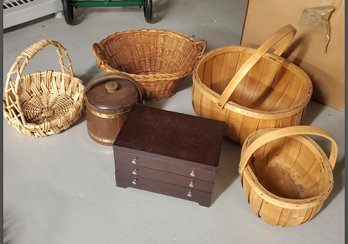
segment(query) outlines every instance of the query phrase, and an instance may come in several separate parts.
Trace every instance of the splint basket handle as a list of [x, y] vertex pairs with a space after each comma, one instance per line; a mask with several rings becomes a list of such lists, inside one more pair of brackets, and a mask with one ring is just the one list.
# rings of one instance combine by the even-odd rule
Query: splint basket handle
[[228, 101], [234, 91], [246, 75], [250, 70], [269, 50], [279, 42], [278, 46], [274, 52], [274, 54], [279, 56], [288, 48], [294, 37], [296, 33], [296, 29], [291, 25], [286, 25], [280, 29], [276, 32], [257, 49], [246, 61], [239, 69], [226, 87], [221, 95], [218, 100], [218, 106], [223, 108]]
[[[239, 173], [242, 174], [247, 165], [250, 158], [257, 149], [269, 142], [280, 138], [288, 136], [301, 135], [315, 135], [323, 137], [327, 139], [331, 142], [331, 150], [330, 155], [328, 160], [330, 164], [332, 169], [333, 169], [336, 163], [337, 158], [338, 154], [338, 150], [337, 143], [329, 133], [319, 128], [310, 126], [292, 126], [290, 127], [281, 128], [277, 129], [273, 129], [266, 133], [262, 135], [256, 139], [248, 145], [251, 137], [249, 136], [245, 141], [243, 147], [246, 146], [246, 149], [242, 151], [239, 167]], [[257, 130], [255, 133], [259, 133]]]

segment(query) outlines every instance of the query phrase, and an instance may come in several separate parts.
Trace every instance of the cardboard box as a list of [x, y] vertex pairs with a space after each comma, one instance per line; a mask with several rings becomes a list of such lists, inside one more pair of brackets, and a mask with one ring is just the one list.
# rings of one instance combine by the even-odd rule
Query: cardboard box
[[[297, 29], [297, 33], [290, 47], [283, 56], [303, 69], [309, 75], [313, 82], [313, 94], [312, 99], [321, 103], [335, 108], [340, 110], [344, 110], [344, 98], [345, 72], [344, 57], [345, 53], [344, 42], [344, 14], [345, 4], [343, 0], [320, 0], [312, 1], [294, 0], [290, 1], [282, 0], [249, 0], [249, 2], [241, 44], [244, 46], [257, 47], [278, 29], [287, 24], [291, 24]], [[335, 8], [330, 17], [329, 22], [331, 30], [330, 36], [330, 40], [327, 47], [327, 52], [325, 52], [325, 48], [327, 40], [325, 27], [318, 25], [310, 25], [303, 21], [303, 11], [308, 8], [322, 7], [324, 6], [331, 6]]]

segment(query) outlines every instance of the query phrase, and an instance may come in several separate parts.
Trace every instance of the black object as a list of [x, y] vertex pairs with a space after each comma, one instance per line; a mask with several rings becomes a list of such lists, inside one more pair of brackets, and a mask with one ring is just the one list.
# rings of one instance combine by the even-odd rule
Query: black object
[[144, 12], [144, 16], [147, 22], [150, 23], [152, 20], [152, 0], [144, 0], [144, 6], [143, 8]]
[[72, 4], [72, 0], [60, 0], [62, 1], [63, 11], [64, 17], [67, 24], [71, 25], [73, 24], [74, 14], [74, 10]]

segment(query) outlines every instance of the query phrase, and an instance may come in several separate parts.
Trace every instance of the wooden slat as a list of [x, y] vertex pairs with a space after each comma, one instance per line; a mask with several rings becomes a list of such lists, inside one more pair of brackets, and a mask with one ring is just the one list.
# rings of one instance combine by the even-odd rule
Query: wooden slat
[[269, 93], [273, 82], [278, 70], [280, 66], [278, 63], [267, 60], [264, 65], [261, 74], [257, 88], [256, 88], [251, 101], [250, 100], [249, 107], [252, 108], [256, 108], [261, 104], [263, 100], [267, 99]]
[[280, 217], [278, 224], [278, 225], [283, 226], [296, 226], [301, 224], [303, 220], [303, 216], [305, 216], [307, 211], [307, 209], [283, 209], [282, 214]]
[[200, 116], [207, 118], [211, 118], [211, 116], [213, 112], [211, 108], [211, 104], [212, 104], [211, 100], [203, 96], [202, 96], [200, 101], [201, 107], [200, 105], [201, 109], [201, 113]]
[[263, 202], [261, 209], [259, 213], [262, 218], [268, 223], [272, 225], [276, 225], [278, 223], [280, 216], [282, 212], [282, 208], [276, 206], [265, 201], [266, 202]]
[[246, 138], [249, 135], [253, 132], [257, 130], [259, 124], [259, 120], [256, 119], [251, 117], [245, 116], [244, 117], [241, 126], [239, 134], [240, 142], [242, 143]]
[[211, 77], [212, 81], [212, 90], [213, 90], [219, 94], [221, 94], [224, 88], [222, 82], [223, 71], [225, 71], [222, 69], [225, 61], [225, 54], [222, 54], [215, 56], [212, 63]]
[[222, 65], [221, 70], [220, 76], [221, 84], [220, 88], [217, 92], [219, 93], [217, 94], [222, 94], [223, 90], [225, 89], [229, 82], [233, 77], [236, 71], [239, 60], [240, 54], [239, 52], [226, 52], [224, 56], [224, 61]]
[[250, 205], [253, 211], [257, 214], [258, 214], [264, 201], [263, 200], [253, 189], [251, 189], [249, 195]]
[[201, 76], [201, 79], [204, 84], [209, 88], [212, 89], [212, 77], [213, 63], [214, 59], [211, 59], [204, 63], [203, 76]]
[[274, 82], [273, 83], [273, 87], [265, 100], [259, 102], [261, 102], [261, 103], [258, 107], [261, 109], [268, 111], [275, 111], [279, 108], [279, 104], [282, 105], [278, 102], [283, 95], [285, 90], [289, 85], [289, 84], [293, 78], [293, 77], [292, 73], [286, 71], [285, 67], [281, 67], [278, 71]]
[[[288, 84], [286, 88], [283, 92], [282, 95], [274, 106], [273, 108], [276, 107], [280, 110], [283, 109], [285, 109], [291, 106], [294, 102], [297, 96], [298, 98], [299, 94], [301, 94], [300, 86], [301, 86], [297, 80], [296, 82], [295, 76], [291, 76], [293, 77], [290, 79]], [[304, 97], [306, 95], [303, 95], [300, 97]]]
[[249, 103], [250, 104], [253, 98], [254, 97], [259, 84], [261, 83], [260, 79], [265, 66], [266, 60], [262, 59], [257, 63], [256, 63], [254, 67], [250, 70], [246, 77], [244, 82], [245, 82], [244, 88], [241, 95], [239, 103], [243, 105], [244, 106], [250, 107]]
[[228, 132], [229, 138], [230, 138], [235, 141], [239, 141], [239, 135], [241, 128], [242, 123], [244, 116], [240, 114], [232, 112], [228, 112], [229, 114], [228, 118], [230, 119], [227, 121], [228, 127]]
[[242, 181], [243, 183], [243, 189], [248, 202], [249, 202], [250, 198], [249, 200], [250, 185], [247, 180], [243, 177]]
[[291, 117], [285, 117], [287, 118], [277, 119], [276, 122], [276, 128], [280, 128], [287, 127], [293, 125], [293, 118]]
[[202, 106], [201, 104], [202, 94], [199, 90], [199, 88], [197, 88], [195, 84], [193, 84], [192, 89], [192, 93], [193, 107], [195, 111], [198, 115], [201, 115], [201, 108], [202, 110], [201, 106]]
[[[245, 78], [244, 78], [237, 87], [230, 98], [230, 100], [235, 102], [239, 104], [240, 99], [242, 95], [243, 90], [245, 85]], [[238, 63], [236, 69], [237, 70], [241, 69], [240, 68], [251, 55], [251, 53], [247, 52], [241, 52], [239, 58]]]

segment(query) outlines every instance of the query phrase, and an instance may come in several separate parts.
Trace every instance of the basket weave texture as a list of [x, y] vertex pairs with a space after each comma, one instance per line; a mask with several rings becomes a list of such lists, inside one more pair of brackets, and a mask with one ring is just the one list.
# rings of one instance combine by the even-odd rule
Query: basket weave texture
[[[67, 51], [58, 41], [52, 40], [42, 40], [33, 44], [20, 54], [15, 61], [7, 74], [3, 97], [3, 106], [4, 116], [10, 124], [20, 132], [26, 135], [39, 137], [57, 134], [68, 128], [80, 118], [83, 104], [84, 88], [82, 81], [74, 76], [73, 73], [71, 61]], [[58, 54], [59, 64], [61, 68], [61, 72], [55, 71], [40, 71], [27, 74], [22, 74], [31, 59], [39, 52], [49, 45], [53, 46]]]
[[[333, 185], [333, 177], [332, 170], [336, 163], [338, 151], [336, 142], [328, 133], [319, 128], [308, 126], [294, 126], [277, 129], [278, 128], [265, 129], [254, 132], [248, 136], [243, 145], [241, 153], [241, 158], [239, 166], [239, 172], [243, 189], [252, 210], [267, 223], [278, 226], [296, 226], [309, 221], [319, 212], [324, 202], [331, 192]], [[307, 135], [313, 135], [322, 137], [328, 139], [331, 143], [331, 152], [328, 158], [320, 146], [312, 139]]]
[[177, 86], [180, 80], [192, 73], [195, 65], [205, 52], [207, 43], [203, 40], [194, 40], [182, 34], [166, 30], [150, 29], [145, 29], [141, 30], [133, 30], [115, 33], [107, 37], [98, 43], [93, 43], [93, 51], [96, 58], [97, 65], [105, 72], [124, 72], [132, 76], [141, 87], [144, 92], [144, 99], [149, 100], [163, 99], [172, 96], [176, 91]]
[[[276, 32], [257, 49], [239, 46], [228, 46], [215, 49], [205, 54], [198, 63], [193, 73], [192, 99], [195, 112], [200, 116], [225, 122], [227, 136], [232, 140], [242, 143], [249, 134], [259, 129], [285, 127], [299, 124], [306, 106], [310, 99], [312, 92], [312, 82], [304, 71], [280, 56], [289, 46], [296, 32], [292, 25], [287, 25]], [[271, 47], [278, 45], [273, 53], [268, 53]]]

